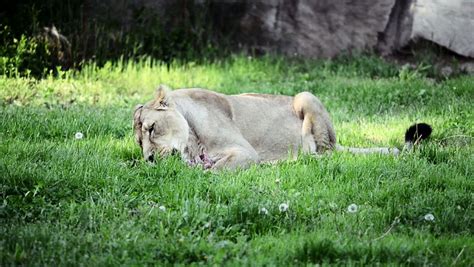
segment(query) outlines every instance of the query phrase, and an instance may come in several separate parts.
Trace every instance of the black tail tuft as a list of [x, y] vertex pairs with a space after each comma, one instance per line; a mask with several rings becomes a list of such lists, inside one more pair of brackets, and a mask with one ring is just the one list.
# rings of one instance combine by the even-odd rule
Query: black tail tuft
[[417, 123], [408, 128], [408, 129], [405, 134], [405, 142], [410, 143], [416, 143], [420, 141], [428, 138], [432, 132], [432, 127], [429, 125], [425, 123]]

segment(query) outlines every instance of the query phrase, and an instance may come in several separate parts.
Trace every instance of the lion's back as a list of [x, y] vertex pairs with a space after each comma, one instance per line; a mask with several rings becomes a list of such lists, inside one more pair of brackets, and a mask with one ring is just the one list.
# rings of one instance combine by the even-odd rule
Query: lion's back
[[298, 118], [293, 109], [293, 97], [278, 95], [252, 94], [241, 94], [243, 95], [228, 96], [228, 98], [233, 110], [233, 118], [234, 122], [240, 130], [242, 134], [257, 151], [263, 161], [280, 159], [287, 156], [289, 150], [297, 151], [301, 143], [301, 133], [302, 121]]

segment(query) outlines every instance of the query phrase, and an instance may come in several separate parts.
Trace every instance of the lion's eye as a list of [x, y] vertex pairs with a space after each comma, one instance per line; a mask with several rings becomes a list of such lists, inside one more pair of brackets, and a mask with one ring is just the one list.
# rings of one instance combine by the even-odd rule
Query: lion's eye
[[153, 134], [154, 130], [154, 124], [155, 126], [154, 122], [148, 129], [148, 132], [151, 136]]

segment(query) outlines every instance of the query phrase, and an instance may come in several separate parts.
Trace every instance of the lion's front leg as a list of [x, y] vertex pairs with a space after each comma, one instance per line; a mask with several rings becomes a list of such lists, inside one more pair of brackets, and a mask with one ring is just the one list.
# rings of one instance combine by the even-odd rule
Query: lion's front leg
[[239, 168], [248, 168], [251, 164], [255, 164], [259, 161], [257, 152], [253, 149], [250, 149], [238, 147], [233, 147], [226, 149], [217, 155], [217, 159], [215, 163], [212, 167], [212, 169], [231, 169], [231, 170]]

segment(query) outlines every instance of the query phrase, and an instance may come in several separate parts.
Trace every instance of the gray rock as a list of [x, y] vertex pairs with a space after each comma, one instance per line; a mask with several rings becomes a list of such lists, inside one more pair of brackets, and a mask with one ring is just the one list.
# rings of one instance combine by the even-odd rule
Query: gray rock
[[460, 70], [468, 74], [473, 75], [474, 75], [474, 62], [470, 61], [472, 62], [467, 62], [460, 64]]
[[[286, 0], [185, 0], [179, 1], [157, 0], [127, 0], [123, 1], [103, 0], [88, 0], [89, 14], [93, 17], [88, 23], [105, 23], [112, 20], [117, 26], [118, 38], [125, 36], [127, 30], [132, 31], [138, 13], [143, 21], [158, 21], [167, 31], [175, 27], [189, 27], [185, 30], [196, 32], [201, 30], [199, 24], [188, 23], [192, 18], [201, 17], [205, 19], [204, 25], [212, 25], [212, 30], [217, 39], [223, 37], [232, 39], [236, 49], [246, 49], [263, 53], [273, 52], [307, 57], [326, 58], [353, 51], [378, 51], [385, 56], [404, 46], [411, 40], [424, 39], [432, 41], [466, 57], [474, 57], [474, 4], [472, 0]], [[150, 31], [157, 25], [149, 25]], [[109, 36], [115, 36], [112, 30]]]
[[470, 0], [417, 0], [412, 3], [413, 23], [411, 38], [422, 38], [436, 43], [463, 56], [474, 58], [474, 1]]
[[441, 75], [445, 76], [446, 77], [450, 76], [453, 72], [453, 71], [452, 67], [448, 66], [445, 66], [441, 68], [440, 71]]

